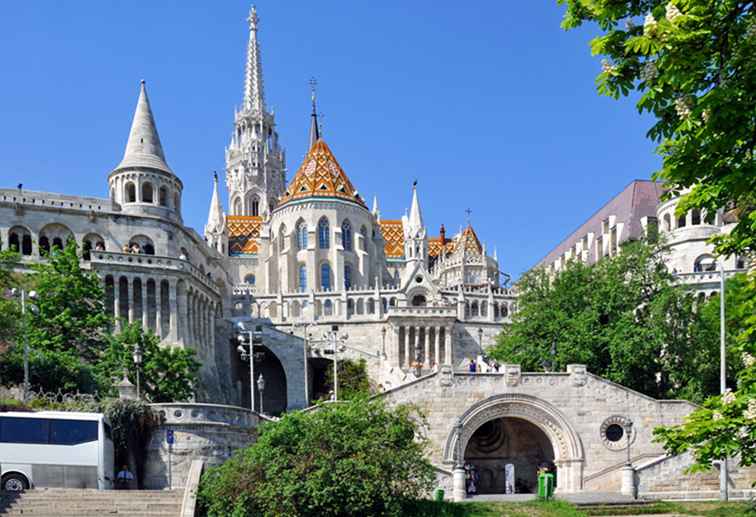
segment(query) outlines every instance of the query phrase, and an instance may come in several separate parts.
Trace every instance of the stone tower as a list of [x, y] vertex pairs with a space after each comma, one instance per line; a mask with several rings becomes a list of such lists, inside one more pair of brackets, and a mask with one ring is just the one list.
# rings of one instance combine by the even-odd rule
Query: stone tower
[[249, 27], [249, 37], [245, 75], [243, 103], [240, 110], [235, 110], [233, 133], [225, 154], [226, 166], [226, 181], [229, 197], [229, 210], [231, 215], [261, 216], [270, 212], [285, 189], [285, 153], [279, 145], [273, 113], [267, 111], [265, 106], [260, 51], [257, 35], [259, 19], [253, 6], [248, 17]]
[[416, 183], [413, 184], [412, 199], [409, 214], [402, 217], [402, 223], [404, 235], [405, 260], [409, 264], [420, 263], [427, 267], [427, 252], [428, 248], [427, 235], [427, 231], [424, 225], [418, 197]]

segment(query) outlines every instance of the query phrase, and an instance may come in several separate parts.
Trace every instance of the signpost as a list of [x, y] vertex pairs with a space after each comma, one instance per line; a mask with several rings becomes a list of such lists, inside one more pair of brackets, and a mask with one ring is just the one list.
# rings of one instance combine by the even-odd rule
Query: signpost
[[175, 441], [174, 430], [170, 429], [166, 429], [166, 441], [168, 445], [168, 483], [169, 489], [172, 489], [172, 447]]

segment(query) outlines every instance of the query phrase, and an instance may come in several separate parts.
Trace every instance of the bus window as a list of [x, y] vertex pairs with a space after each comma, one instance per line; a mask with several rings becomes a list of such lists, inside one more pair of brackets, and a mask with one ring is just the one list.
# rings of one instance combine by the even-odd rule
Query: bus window
[[0, 442], [7, 443], [47, 444], [49, 432], [49, 423], [48, 419], [0, 417]]
[[68, 420], [50, 420], [50, 444], [55, 445], [75, 445], [83, 443], [93, 442], [98, 440], [98, 423], [94, 421]]

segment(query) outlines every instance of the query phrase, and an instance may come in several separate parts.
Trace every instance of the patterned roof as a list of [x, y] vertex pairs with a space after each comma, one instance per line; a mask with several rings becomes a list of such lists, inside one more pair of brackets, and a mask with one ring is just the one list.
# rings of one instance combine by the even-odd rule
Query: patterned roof
[[428, 240], [428, 253], [430, 257], [435, 257], [440, 255], [443, 249], [447, 254], [454, 250], [454, 241], [446, 239], [444, 244], [442, 244], [441, 236], [436, 237], [430, 237]]
[[254, 216], [228, 215], [226, 219], [229, 238], [229, 250], [232, 255], [245, 254], [254, 254], [258, 252], [258, 243], [256, 239], [259, 238], [262, 224], [262, 216]]
[[482, 246], [474, 230], [470, 224], [468, 225], [459, 237], [459, 242], [463, 244], [465, 249], [469, 253], [482, 254]]
[[381, 232], [385, 242], [385, 254], [387, 258], [400, 258], [404, 256], [404, 238], [402, 220], [381, 220], [380, 223]]
[[336, 159], [328, 146], [323, 140], [319, 138], [313, 145], [307, 154], [284, 194], [279, 199], [279, 206], [293, 200], [312, 197], [335, 197], [350, 201], [367, 208], [364, 200], [360, 197]]

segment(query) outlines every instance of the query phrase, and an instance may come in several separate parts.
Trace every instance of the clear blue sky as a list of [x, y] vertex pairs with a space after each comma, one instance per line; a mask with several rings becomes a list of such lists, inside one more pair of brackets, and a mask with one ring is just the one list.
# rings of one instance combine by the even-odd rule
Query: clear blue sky
[[[600, 60], [590, 56], [588, 42], [595, 28], [566, 32], [559, 27], [562, 10], [554, 0], [450, 2], [429, 0], [366, 2], [344, 2], [259, 1], [258, 8], [267, 104], [274, 107], [282, 141], [288, 152], [289, 179], [294, 174], [306, 149], [309, 103], [308, 78], [317, 77], [326, 139], [358, 190], [369, 199], [377, 193], [384, 218], [398, 218], [409, 203], [412, 180], [417, 179], [427, 225], [434, 236], [442, 222], [451, 234], [465, 222], [465, 208], [472, 208], [472, 224], [489, 248], [497, 247], [502, 268], [518, 277], [632, 179], [647, 178], [660, 163], [644, 134], [651, 121], [638, 116], [632, 103], [597, 96], [594, 83]], [[22, 181], [28, 189], [106, 197], [108, 173], [121, 159], [138, 92], [139, 79], [145, 79], [169, 164], [184, 182], [184, 222], [201, 232], [207, 216], [212, 170], [224, 170], [224, 152], [232, 127], [233, 107], [241, 102], [249, 3], [240, 0], [123, 2], [99, 0], [70, 2], [4, 2], [0, 22], [0, 185], [11, 187]]]

